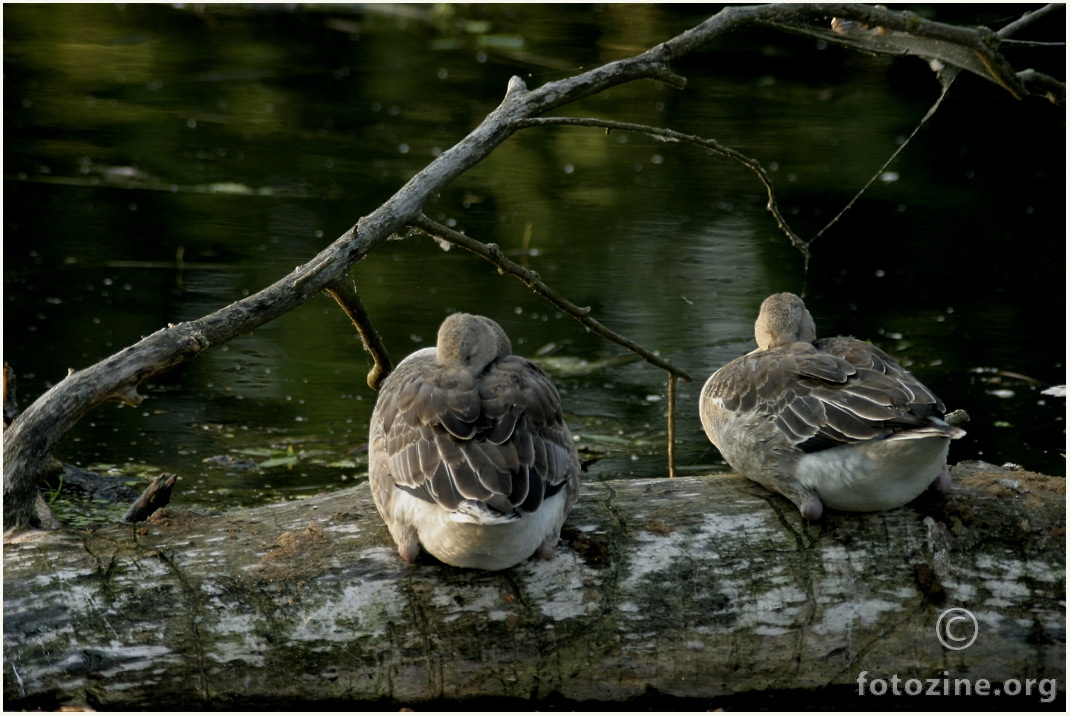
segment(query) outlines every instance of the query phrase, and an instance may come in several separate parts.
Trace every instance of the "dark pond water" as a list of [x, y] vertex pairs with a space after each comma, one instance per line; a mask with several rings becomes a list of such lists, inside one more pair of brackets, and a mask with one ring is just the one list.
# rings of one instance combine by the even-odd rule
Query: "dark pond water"
[[[697, 10], [657, 6], [340, 7], [321, 9], [81, 5], [63, 7], [8, 5], [4, 9], [4, 358], [16, 371], [19, 401], [25, 405], [75, 367], [86, 367], [167, 324], [197, 318], [269, 284], [318, 252], [470, 130], [498, 103], [511, 74], [535, 86], [640, 51], [704, 19]], [[691, 372], [696, 381], [679, 386], [677, 462], [682, 474], [728, 470], [703, 434], [696, 414], [699, 389], [712, 370], [753, 347], [752, 328], [760, 300], [776, 290], [804, 291], [821, 333], [867, 337], [895, 355], [946, 401], [972, 415], [968, 437], [953, 444], [951, 460], [980, 459], [1063, 475], [1065, 401], [1040, 392], [1065, 380], [1065, 114], [1038, 99], [1016, 101], [990, 82], [963, 75], [937, 114], [846, 216], [816, 242], [809, 272], [765, 210], [765, 191], [749, 171], [694, 147], [580, 128], [525, 130], [429, 204], [428, 215], [500, 246], [601, 321]], [[218, 507], [300, 497], [364, 480], [367, 424], [375, 396], [364, 382], [370, 363], [350, 325], [331, 300], [325, 297], [145, 384], [140, 408], [103, 405], [69, 435], [57, 457], [84, 467], [127, 474], [173, 471], [182, 476], [175, 502]], [[841, 209], [913, 129], [940, 91], [922, 60], [869, 57], [770, 30], [730, 36], [677, 66], [690, 80], [685, 92], [642, 81], [584, 100], [562, 113], [652, 124], [717, 140], [761, 161], [775, 181], [783, 210], [799, 235], [812, 237]], [[487, 314], [503, 324], [520, 354], [547, 354], [593, 480], [666, 475], [666, 375], [640, 362], [579, 370], [624, 354], [476, 257], [414, 238], [381, 245], [351, 272], [395, 360], [432, 341], [441, 318], [456, 309]], [[999, 26], [1018, 14], [1016, 7], [937, 7], [940, 20]], [[1008, 49], [1011, 62], [1065, 76], [1062, 48]], [[1028, 39], [1064, 39], [1061, 20], [1033, 30]]]

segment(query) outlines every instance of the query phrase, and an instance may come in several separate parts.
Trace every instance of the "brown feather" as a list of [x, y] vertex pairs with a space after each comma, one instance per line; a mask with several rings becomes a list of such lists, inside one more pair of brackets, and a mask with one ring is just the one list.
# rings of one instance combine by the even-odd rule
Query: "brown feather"
[[462, 366], [442, 366], [429, 354], [415, 354], [401, 363], [383, 384], [376, 411], [382, 423], [386, 453], [394, 483], [410, 493], [454, 510], [462, 499], [482, 501], [504, 514], [517, 510], [528, 512], [537, 509], [545, 494], [555, 492], [571, 477], [574, 447], [562, 415], [558, 393], [548, 375], [529, 360], [510, 355], [496, 357], [476, 376]]

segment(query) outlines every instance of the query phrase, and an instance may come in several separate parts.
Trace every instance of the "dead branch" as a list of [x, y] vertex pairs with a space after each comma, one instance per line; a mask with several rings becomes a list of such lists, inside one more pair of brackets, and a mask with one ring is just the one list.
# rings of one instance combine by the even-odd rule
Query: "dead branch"
[[1002, 39], [1007, 38], [1035, 22], [1045, 16], [1052, 11], [1058, 9], [1065, 9], [1065, 4], [1060, 3], [1058, 4], [1048, 4], [1042, 7], [1024, 14], [1022, 17], [998, 30], [996, 34]]
[[690, 374], [665, 360], [633, 341], [612, 331], [590, 316], [591, 307], [579, 307], [541, 281], [539, 274], [526, 268], [506, 257], [496, 244], [484, 244], [421, 215], [412, 225], [434, 238], [456, 245], [480, 256], [497, 266], [500, 274], [509, 274], [517, 277], [536, 293], [542, 296], [579, 321], [584, 327], [598, 335], [620, 345], [641, 356], [651, 364], [666, 370], [671, 374], [687, 381], [693, 380]]
[[373, 357], [374, 365], [367, 377], [367, 386], [377, 391], [383, 381], [393, 369], [392, 363], [381, 337], [372, 324], [355, 286], [347, 276], [326, 289], [351, 320], [362, 339], [365, 349]]
[[[328, 708], [447, 710], [484, 704], [524, 710], [633, 706], [645, 697], [654, 708], [718, 709], [731, 695], [761, 695], [760, 709], [805, 703], [864, 711], [896, 703], [857, 697], [848, 705], [830, 697], [834, 690], [857, 695], [859, 672], [878, 678], [958, 677], [1033, 680], [1033, 696], [1008, 702], [1024, 710], [1060, 706], [1065, 676], [1065, 479], [960, 464], [951, 494], [883, 513], [829, 514], [821, 525], [806, 524], [788, 502], [738, 475], [585, 482], [555, 557], [498, 572], [459, 570], [429, 560], [414, 566], [400, 560], [373, 505], [368, 484], [299, 501], [206, 516], [166, 509], [145, 523], [25, 534], [4, 548], [4, 706], [11, 711], [90, 707], [97, 710], [287, 708], [315, 711]], [[938, 640], [939, 615], [950, 607], [968, 608], [982, 620], [972, 647], [952, 652]], [[927, 696], [907, 701], [940, 711], [980, 703]], [[1043, 700], [1036, 691], [1038, 677], [1053, 686]]]
[[667, 379], [668, 383], [667, 394], [667, 421], [668, 463], [668, 475], [671, 479], [676, 476], [675, 463], [675, 408], [676, 386], [676, 376], [670, 373]]
[[998, 84], [1019, 100], [1030, 93], [1005, 58], [998, 51], [1000, 35], [985, 27], [971, 28], [951, 26], [926, 20], [910, 12], [894, 12], [878, 7], [851, 5], [795, 5], [796, 17], [759, 22], [778, 29], [821, 38], [829, 42], [876, 54], [911, 55], [947, 63]]
[[1031, 69], [1027, 69], [1018, 73], [1024, 85], [1029, 88], [1032, 94], [1045, 96], [1051, 103], [1060, 106], [1065, 105], [1066, 91], [1066, 84], [1045, 74], [1037, 72]]
[[589, 118], [553, 117], [542, 117], [519, 120], [514, 125], [518, 129], [541, 126], [561, 125], [595, 127], [646, 134], [662, 140], [694, 144], [708, 149], [716, 154], [733, 160], [755, 173], [765, 188], [768, 196], [767, 209], [775, 219], [779, 228], [789, 239], [794, 247], [799, 250], [807, 261], [810, 256], [807, 243], [791, 229], [780, 210], [775, 198], [775, 191], [772, 181], [762, 165], [756, 160], [721, 144], [713, 139], [707, 139], [666, 129], [631, 123]]

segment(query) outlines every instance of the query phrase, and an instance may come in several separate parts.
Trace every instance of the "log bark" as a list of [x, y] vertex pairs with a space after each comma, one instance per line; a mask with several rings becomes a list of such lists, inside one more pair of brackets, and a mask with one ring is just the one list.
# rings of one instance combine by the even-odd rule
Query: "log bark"
[[[720, 707], [733, 698], [787, 694], [789, 700], [759, 702], [788, 708], [876, 701], [856, 696], [860, 671], [870, 679], [940, 679], [1035, 680], [1030, 695], [985, 708], [1065, 706], [1065, 479], [958, 465], [950, 497], [924, 496], [905, 508], [871, 515], [830, 514], [819, 524], [805, 523], [791, 504], [737, 475], [587, 483], [554, 558], [495, 573], [456, 569], [424, 558], [414, 566], [401, 562], [372, 503], [367, 485], [286, 504], [211, 516], [163, 509], [144, 524], [29, 532], [4, 547], [4, 702], [6, 710], [88, 706], [98, 709], [348, 707], [437, 707], [494, 703], [534, 708], [604, 703]], [[975, 644], [951, 651], [936, 638], [937, 618], [951, 606], [970, 609], [980, 624]], [[1060, 692], [1045, 703], [1035, 684], [1056, 678]], [[930, 697], [907, 704], [938, 709]]]

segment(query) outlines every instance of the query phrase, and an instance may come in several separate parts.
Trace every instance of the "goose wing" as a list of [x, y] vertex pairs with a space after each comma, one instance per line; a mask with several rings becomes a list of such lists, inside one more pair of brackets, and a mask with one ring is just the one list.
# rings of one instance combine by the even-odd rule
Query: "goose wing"
[[384, 384], [377, 409], [382, 425], [386, 455], [395, 485], [418, 497], [438, 504], [447, 510], [466, 512], [482, 521], [495, 517], [513, 518], [537, 510], [544, 499], [578, 476], [578, 459], [562, 414], [559, 396], [548, 375], [532, 363], [515, 355], [494, 360], [478, 377], [463, 368], [442, 368], [431, 361], [404, 371], [402, 365]]
[[840, 444], [853, 443], [885, 436], [894, 432], [927, 425], [934, 411], [943, 412], [943, 405], [928, 389], [884, 352], [869, 344], [852, 338], [837, 337], [809, 343], [797, 343], [766, 351], [756, 351], [734, 361], [718, 372], [709, 390], [723, 410], [751, 412], [768, 417], [787, 441], [807, 453]]

